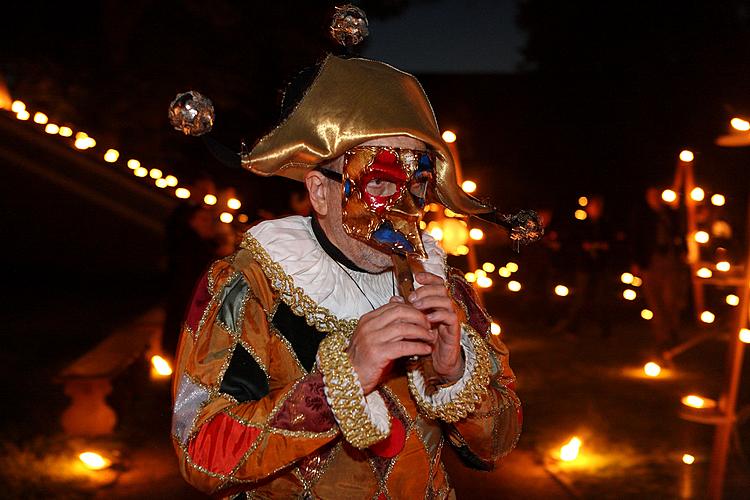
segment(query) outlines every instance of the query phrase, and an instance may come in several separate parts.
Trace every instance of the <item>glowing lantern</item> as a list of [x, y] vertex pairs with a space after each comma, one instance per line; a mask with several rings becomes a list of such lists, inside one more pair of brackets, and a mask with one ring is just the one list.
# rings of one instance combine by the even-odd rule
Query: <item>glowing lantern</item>
[[512, 273], [511, 272], [507, 267], [502, 267], [498, 270], [498, 274], [502, 277], [506, 277], [504, 278], [510, 277]]
[[567, 462], [575, 460], [578, 457], [582, 443], [580, 438], [574, 436], [566, 444], [561, 447], [560, 452], [560, 459]]
[[492, 279], [486, 276], [478, 276], [476, 281], [477, 285], [481, 288], [489, 288], [493, 283]]
[[693, 161], [694, 159], [694, 155], [692, 151], [688, 150], [684, 150], [680, 152], [679, 157], [682, 162], [684, 162], [688, 163]]
[[231, 223], [233, 219], [233, 215], [231, 213], [227, 212], [222, 212], [219, 218], [221, 222], [226, 223]]
[[703, 311], [700, 316], [701, 321], [705, 323], [709, 324], [713, 323], [715, 319], [715, 315], [712, 312], [708, 311]]
[[475, 241], [481, 240], [484, 238], [484, 234], [482, 230], [478, 228], [472, 228], [469, 232], [469, 237], [473, 240], [477, 240]]
[[696, 273], [697, 276], [704, 279], [707, 279], [712, 277], [712, 271], [705, 267], [701, 267], [703, 268], [698, 269]]
[[557, 285], [554, 290], [555, 294], [559, 296], [564, 297], [568, 295], [569, 293], [569, 288], [563, 285]]
[[38, 124], [45, 124], [48, 122], [48, 118], [46, 114], [40, 112], [36, 112], [34, 116], [33, 121]]
[[496, 335], [500, 335], [500, 334], [502, 330], [499, 324], [494, 322], [492, 322], [490, 326], [490, 328], [491, 334]]
[[505, 267], [512, 273], [517, 272], [519, 268], [518, 264], [514, 262], [508, 262]]
[[637, 295], [635, 291], [631, 289], [627, 289], [623, 291], [623, 298], [629, 301], [632, 301], [636, 299]]
[[141, 165], [139, 161], [135, 159], [129, 159], [127, 163], [128, 168], [134, 170], [140, 167]]
[[716, 401], [696, 395], [693, 394], [685, 396], [681, 399], [682, 404], [686, 406], [698, 409], [713, 408], [717, 405]]
[[643, 309], [640, 314], [641, 314], [641, 317], [645, 320], [649, 320], [653, 319], [654, 314], [653, 313], [651, 310], [647, 309]]
[[60, 130], [59, 126], [53, 123], [48, 123], [45, 128], [45, 132], [52, 135], [57, 134], [58, 134]]
[[157, 355], [151, 356], [151, 361], [153, 369], [156, 375], [163, 377], [170, 376], [173, 372], [173, 371], [168, 361], [161, 356]]
[[578, 198], [578, 202], [579, 206], [583, 207], [587, 206], [588, 202], [588, 198], [584, 196], [582, 196]]
[[156, 168], [152, 168], [149, 172], [149, 176], [153, 179], [158, 179], [162, 177], [163, 173], [160, 169]]
[[735, 117], [731, 119], [730, 123], [733, 128], [739, 131], [746, 131], [750, 130], [750, 122], [738, 117]]
[[464, 180], [461, 186], [463, 190], [467, 193], [472, 193], [476, 191], [477, 187], [477, 186], [475, 182], [470, 180], [466, 180], [465, 182]]
[[189, 190], [185, 188], [177, 188], [175, 191], [175, 195], [176, 197], [181, 199], [185, 199], [189, 198], [191, 194]]
[[467, 282], [472, 283], [476, 281], [477, 278], [475, 274], [476, 273], [468, 272], [465, 274], [465, 278]]
[[175, 176], [171, 175], [167, 175], [165, 178], [166, 182], [167, 182], [167, 186], [172, 187], [173, 187], [177, 186], [178, 182], [178, 180]]
[[27, 121], [30, 117], [30, 113], [24, 109], [23, 109], [16, 114], [16, 118], [22, 121]]
[[662, 369], [660, 365], [654, 362], [649, 362], [644, 365], [644, 372], [647, 376], [652, 377], [658, 377]]
[[630, 272], [626, 272], [621, 275], [621, 282], [625, 284], [632, 284], [634, 278], [633, 274], [629, 273]]
[[469, 232], [466, 226], [459, 219], [449, 218], [443, 220], [439, 225], [434, 221], [427, 225], [428, 232], [435, 236], [431, 231], [434, 229], [439, 229], [441, 246], [446, 252], [454, 255], [459, 254], [458, 249], [461, 245], [465, 245], [469, 237]]
[[725, 272], [729, 271], [731, 267], [731, 264], [727, 261], [721, 261], [716, 264], [716, 268], [718, 271]]
[[486, 271], [485, 271], [482, 269], [478, 269], [474, 271], [477, 277], [486, 277], [487, 275]]
[[16, 100], [12, 103], [11, 107], [11, 111], [15, 113], [18, 113], [26, 110], [26, 105], [22, 101]]
[[711, 198], [711, 203], [716, 206], [722, 206], [724, 205], [726, 201], [724, 196], [720, 194], [713, 194]]
[[705, 231], [697, 231], [694, 235], [694, 237], [695, 241], [699, 243], [704, 244], [708, 242], [710, 238], [709, 234]]
[[69, 127], [63, 126], [59, 128], [59, 135], [63, 137], [71, 137], [72, 135], [72, 131]]
[[509, 281], [507, 285], [508, 289], [512, 292], [517, 292], [521, 290], [522, 286], [519, 281]]
[[735, 306], [739, 305], [740, 300], [738, 296], [733, 294], [728, 294], [725, 299], [727, 304], [731, 306]]
[[74, 147], [81, 150], [92, 148], [96, 145], [96, 141], [92, 138], [85, 135], [85, 133], [81, 133], [79, 132], [76, 136], [75, 142], [74, 143]]
[[207, 205], [215, 205], [217, 202], [217, 198], [215, 195], [211, 194], [206, 194], [203, 199], [203, 202]]
[[238, 210], [241, 206], [241, 201], [235, 198], [230, 198], [227, 202], [227, 206], [228, 208], [234, 210]]
[[148, 175], [148, 171], [146, 168], [142, 167], [139, 167], [133, 171], [133, 172], [136, 177], [142, 178], [147, 176]]
[[702, 201], [705, 197], [705, 193], [703, 189], [699, 187], [696, 187], [691, 190], [690, 195], [691, 199], [697, 202], [698, 202]]
[[695, 458], [693, 455], [689, 454], [683, 454], [682, 458], [682, 462], [686, 464], [687, 465], [691, 465], [695, 462]]
[[119, 152], [113, 149], [109, 149], [105, 152], [104, 156], [104, 160], [107, 162], [112, 163], [116, 162], [119, 157]]
[[574, 216], [577, 220], [585, 220], [588, 216], [585, 210], [579, 209], [575, 211]]
[[453, 131], [449, 130], [445, 130], [442, 134], [442, 139], [447, 143], [452, 143], [456, 141], [457, 137], [455, 133]]
[[166, 179], [162, 178], [160, 178], [155, 180], [155, 185], [160, 188], [166, 188], [168, 184], [167, 183]]
[[85, 467], [91, 470], [99, 470], [106, 469], [112, 465], [112, 461], [95, 452], [87, 451], [87, 452], [80, 453], [78, 457]]
[[750, 343], [750, 329], [745, 328], [741, 328], [739, 334], [739, 339], [744, 343]]
[[495, 271], [496, 267], [493, 263], [489, 262], [485, 262], [482, 266], [482, 269], [487, 272], [490, 273]]
[[670, 189], [666, 189], [661, 193], [662, 200], [668, 203], [672, 203], [677, 200], [677, 196], [676, 192]]

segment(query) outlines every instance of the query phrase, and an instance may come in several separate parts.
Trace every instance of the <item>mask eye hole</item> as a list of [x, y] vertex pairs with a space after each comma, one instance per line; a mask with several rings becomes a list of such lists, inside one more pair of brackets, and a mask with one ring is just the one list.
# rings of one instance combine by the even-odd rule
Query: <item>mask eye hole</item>
[[366, 192], [372, 196], [383, 197], [389, 197], [395, 194], [397, 190], [397, 186], [396, 183], [388, 180], [376, 177], [370, 180], [369, 180], [365, 188]]
[[421, 199], [425, 198], [427, 193], [428, 183], [427, 179], [421, 180], [417, 180], [415, 179], [411, 181], [409, 188], [410, 193], [417, 198]]

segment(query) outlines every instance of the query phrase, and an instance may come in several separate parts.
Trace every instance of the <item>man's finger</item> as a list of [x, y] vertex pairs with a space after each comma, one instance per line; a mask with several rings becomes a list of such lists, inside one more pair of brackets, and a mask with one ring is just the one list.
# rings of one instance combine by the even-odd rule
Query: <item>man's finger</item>
[[383, 328], [392, 323], [396, 322], [409, 323], [424, 327], [429, 329], [429, 323], [422, 312], [409, 305], [397, 303], [390, 303], [388, 308], [384, 308], [382, 313], [371, 320], [373, 328]]
[[431, 273], [425, 272], [420, 272], [415, 275], [416, 281], [423, 285], [444, 285], [444, 281], [441, 277]]
[[385, 349], [385, 353], [388, 359], [394, 360], [399, 358], [417, 355], [427, 355], [432, 353], [432, 346], [424, 342], [412, 341], [408, 341], [404, 340], [399, 342], [389, 344]]
[[455, 313], [451, 311], [444, 309], [439, 309], [432, 312], [427, 315], [427, 319], [432, 323], [440, 323], [451, 326], [458, 324], [458, 319]]
[[452, 299], [448, 297], [438, 296], [429, 296], [413, 302], [413, 307], [421, 311], [424, 311], [432, 309], [443, 309], [455, 312]]
[[413, 302], [422, 298], [433, 295], [438, 296], [443, 296], [447, 297], [448, 293], [447, 289], [442, 285], [425, 285], [415, 290], [409, 297], [410, 302]]

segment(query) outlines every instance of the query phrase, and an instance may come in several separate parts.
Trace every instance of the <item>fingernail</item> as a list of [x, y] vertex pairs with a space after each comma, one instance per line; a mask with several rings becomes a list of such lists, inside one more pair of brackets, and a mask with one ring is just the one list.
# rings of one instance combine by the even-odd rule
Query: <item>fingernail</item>
[[435, 319], [435, 313], [431, 313], [426, 316], [427, 318], [427, 319], [431, 321]]
[[416, 299], [416, 293], [412, 292], [409, 296], [409, 301], [412, 302]]
[[412, 304], [413, 306], [418, 308], [419, 307], [422, 305], [422, 301], [420, 300], [416, 300], [418, 301], [413, 301]]

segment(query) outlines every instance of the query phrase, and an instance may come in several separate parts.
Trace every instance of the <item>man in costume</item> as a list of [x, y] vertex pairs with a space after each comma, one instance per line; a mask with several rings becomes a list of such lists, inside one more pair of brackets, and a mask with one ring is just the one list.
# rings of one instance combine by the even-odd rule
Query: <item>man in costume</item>
[[[172, 436], [184, 477], [199, 490], [224, 497], [333, 498], [444, 498], [454, 496], [440, 456], [448, 445], [471, 467], [488, 470], [514, 447], [520, 432], [520, 403], [515, 395], [506, 346], [490, 332], [490, 319], [461, 273], [446, 266], [444, 253], [430, 236], [418, 231], [424, 205], [434, 201], [467, 216], [493, 211], [458, 188], [451, 154], [442, 139], [429, 102], [416, 78], [382, 63], [364, 59], [329, 56], [286, 119], [242, 157], [243, 166], [260, 175], [281, 175], [305, 182], [314, 211], [313, 218], [295, 216], [261, 223], [248, 231], [238, 252], [213, 264], [197, 287], [185, 321], [176, 363]], [[398, 298], [402, 277], [393, 273], [394, 262], [408, 262], [414, 273], [416, 290]]]

